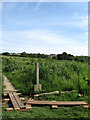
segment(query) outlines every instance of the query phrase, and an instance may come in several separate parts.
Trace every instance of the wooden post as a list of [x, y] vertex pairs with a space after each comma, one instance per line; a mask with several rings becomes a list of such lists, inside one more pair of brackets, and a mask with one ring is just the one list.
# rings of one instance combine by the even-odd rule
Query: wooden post
[[37, 62], [36, 67], [36, 83], [38, 87], [39, 84], [39, 64]]
[[36, 63], [36, 85], [34, 85], [34, 91], [38, 91], [41, 90], [41, 84], [39, 84], [39, 63]]

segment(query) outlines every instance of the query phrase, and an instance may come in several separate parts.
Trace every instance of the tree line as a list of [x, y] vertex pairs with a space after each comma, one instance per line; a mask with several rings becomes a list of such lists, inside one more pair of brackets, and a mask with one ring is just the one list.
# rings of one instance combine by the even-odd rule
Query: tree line
[[57, 60], [69, 60], [73, 61], [71, 60], [77, 61], [89, 63], [90, 66], [90, 59], [89, 61], [90, 57], [86, 56], [74, 56], [70, 54], [68, 54], [65, 52], [61, 53], [63, 54], [58, 54], [51, 57], [51, 55], [47, 55], [38, 53], [39, 54], [32, 53], [28, 54], [30, 53], [23, 52], [19, 55], [14, 53], [12, 55], [8, 52], [3, 52], [2, 55], [9, 56], [14, 56], [23, 57], [27, 57], [40, 58], [49, 58]]

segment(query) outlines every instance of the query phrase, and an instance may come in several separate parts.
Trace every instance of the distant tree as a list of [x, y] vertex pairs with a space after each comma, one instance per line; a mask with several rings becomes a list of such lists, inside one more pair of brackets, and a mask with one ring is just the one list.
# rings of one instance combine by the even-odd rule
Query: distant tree
[[67, 55], [67, 60], [73, 60], [74, 58], [74, 56], [70, 54]]
[[61, 53], [63, 54], [58, 54], [57, 56], [58, 60], [65, 60], [67, 57], [67, 53], [65, 52]]
[[89, 57], [87, 56], [74, 56], [74, 60], [77, 61], [88, 63], [89, 61], [88, 62]]
[[26, 52], [22, 52], [20, 56], [21, 57], [28, 57], [28, 54]]
[[52, 57], [52, 59], [57, 59], [57, 56], [53, 56], [55, 57]]
[[70, 54], [68, 54], [65, 52], [61, 53], [63, 54], [58, 54], [57, 57], [58, 60], [73, 60], [74, 58], [74, 56]]
[[37, 55], [38, 59], [39, 58], [42, 56], [39, 52]]
[[8, 52], [3, 52], [2, 55], [9, 56], [10, 56], [10, 53]]
[[68, 53], [64, 52], [61, 54], [67, 56], [67, 54]]

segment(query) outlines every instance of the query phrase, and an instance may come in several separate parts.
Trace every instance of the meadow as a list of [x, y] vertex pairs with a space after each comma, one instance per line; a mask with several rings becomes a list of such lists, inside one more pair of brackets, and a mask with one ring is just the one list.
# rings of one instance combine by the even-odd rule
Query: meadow
[[[83, 63], [78, 61], [62, 60], [56, 60], [48, 58], [47, 59], [39, 58], [31, 58], [19, 57], [3, 56], [2, 59], [2, 63], [3, 63], [2, 67], [3, 71], [3, 75], [6, 75], [8, 78], [16, 88], [17, 89], [24, 95], [27, 95], [33, 97], [34, 94], [37, 93], [47, 92], [58, 91], [71, 91], [76, 90], [75, 92], [67, 93], [69, 94], [50, 95], [44, 95], [38, 98], [39, 99], [44, 100], [48, 100], [67, 101], [77, 101], [82, 100], [88, 102], [89, 102], [88, 99], [89, 89], [88, 82], [83, 79], [88, 79], [88, 63]], [[25, 112], [24, 111], [23, 116], [21, 112], [14, 111], [10, 113], [10, 117], [15, 117], [16, 116], [17, 116], [22, 118], [26, 116], [29, 118], [32, 118], [30, 117], [37, 118], [75, 118], [75, 115], [77, 119], [78, 118], [83, 117], [88, 118], [88, 111], [87, 107], [86, 109], [81, 106], [77, 107], [61, 107], [56, 110], [50, 110], [50, 108], [48, 106], [44, 107], [40, 107], [34, 106], [32, 110], [27, 112]], [[33, 87], [34, 89], [34, 84], [36, 84], [36, 63], [39, 63], [39, 70], [40, 84], [42, 84], [42, 91], [36, 92], [34, 92]], [[7, 112], [3, 111], [3, 115], [5, 117], [3, 118], [8, 117]], [[80, 93], [84, 95], [84, 97], [80, 97], [79, 98], [78, 93]], [[41, 112], [40, 114], [35, 111]]]

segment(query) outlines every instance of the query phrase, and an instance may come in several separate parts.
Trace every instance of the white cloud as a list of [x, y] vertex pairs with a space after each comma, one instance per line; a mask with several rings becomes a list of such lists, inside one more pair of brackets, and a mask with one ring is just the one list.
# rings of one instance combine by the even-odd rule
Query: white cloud
[[[31, 30], [33, 31], [13, 31], [3, 32], [3, 46], [2, 50], [5, 51], [10, 51], [23, 52], [23, 51], [35, 53], [41, 53], [48, 54], [53, 53], [57, 54], [61, 53], [65, 51], [71, 54], [76, 55], [88, 55], [88, 46], [86, 42], [87, 38], [87, 35], [84, 39], [84, 41], [77, 40], [73, 39], [75, 37], [71, 36], [70, 38], [66, 36], [60, 35], [58, 35], [49, 31]], [[79, 37], [80, 39], [80, 36]]]
[[84, 24], [88, 25], [88, 16], [84, 16], [82, 17], [81, 17]]
[[44, 31], [40, 31], [34, 30], [36, 31], [28, 32], [28, 36], [26, 36], [30, 39], [28, 40], [39, 40], [40, 42], [44, 42], [52, 45], [53, 44], [57, 44], [55, 45], [59, 44], [63, 45], [70, 44], [75, 44], [76, 42], [76, 41], [69, 38], [63, 37], [65, 36], [55, 34], [55, 33], [50, 32], [46, 31], [48, 32]]
[[85, 32], [85, 35], [88, 36], [88, 32]]
[[35, 47], [26, 48], [20, 47], [22, 48], [16, 47], [9, 47], [11, 48], [7, 47], [4, 47], [3, 46], [2, 51], [17, 52], [24, 52], [24, 51], [28, 53], [38, 53], [51, 54], [51, 53], [58, 54], [65, 52], [69, 53], [67, 54], [78, 55], [86, 55], [87, 57], [88, 53], [88, 46], [86, 47], [81, 47], [83, 46], [77, 47], [78, 46], [73, 47], [75, 46], [70, 47], [66, 46], [68, 47], [61, 46], [63, 47], [53, 47], [52, 49], [50, 48], [45, 47], [41, 47], [33, 46]]
[[65, 26], [69, 27], [78, 28], [76, 29], [80, 28], [78, 29], [88, 30], [88, 16], [87, 15], [83, 16], [75, 15], [71, 17], [71, 19], [64, 22], [65, 21], [59, 21], [61, 22], [57, 21], [56, 23], [49, 23], [52, 25], [57, 25], [63, 26], [67, 27]]
[[86, 40], [87, 38], [87, 36], [77, 36], [78, 39], [79, 37], [79, 41], [77, 40], [76, 42], [76, 38], [73, 38], [75, 37], [71, 35], [71, 37], [70, 37], [63, 35], [59, 34], [59, 35], [49, 31], [31, 30], [33, 31], [13, 31], [3, 32], [3, 39], [4, 41], [8, 41], [9, 42], [8, 44], [12, 43], [13, 45], [13, 43], [18, 44], [18, 43], [25, 44], [35, 43], [35, 44], [39, 42], [44, 45], [44, 44], [49, 45], [61, 45], [59, 46], [63, 45], [65, 46], [69, 45], [68, 46], [72, 45], [76, 45], [78, 46], [82, 44], [82, 41], [80, 43], [80, 38], [83, 40]]

